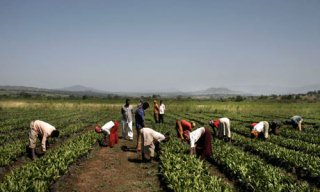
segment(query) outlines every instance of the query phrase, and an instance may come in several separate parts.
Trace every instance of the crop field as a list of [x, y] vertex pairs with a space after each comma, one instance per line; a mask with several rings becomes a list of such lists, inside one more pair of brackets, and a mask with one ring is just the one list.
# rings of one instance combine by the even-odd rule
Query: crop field
[[[164, 124], [155, 124], [153, 120], [152, 107], [146, 111], [146, 125], [162, 133], [170, 131], [171, 137], [169, 142], [160, 144], [161, 152], [158, 157], [155, 177], [160, 180], [161, 186], [158, 191], [282, 191], [320, 191], [320, 103], [293, 102], [289, 103], [255, 101], [225, 102], [202, 100], [165, 100], [166, 110]], [[85, 161], [87, 156], [95, 149], [100, 147], [97, 142], [101, 135], [94, 133], [94, 127], [96, 123], [102, 124], [110, 120], [120, 120], [120, 109], [125, 100], [73, 101], [1, 100], [0, 105], [0, 191], [50, 191], [54, 184], [63, 178], [79, 159]], [[197, 127], [209, 127], [208, 120], [227, 116], [231, 121], [232, 142], [226, 143], [213, 137], [212, 144], [213, 153], [211, 161], [201, 161], [197, 158], [188, 154], [189, 146], [180, 142], [176, 137], [175, 124], [176, 119], [184, 119], [196, 122]], [[59, 138], [49, 140], [50, 146], [44, 156], [32, 162], [26, 155], [26, 146], [28, 142], [29, 122], [37, 119], [48, 122], [60, 130]], [[302, 132], [295, 130], [289, 125], [282, 125], [279, 137], [271, 134], [269, 141], [264, 141], [250, 138], [250, 130], [247, 126], [253, 122], [277, 120], [284, 121], [297, 114], [304, 118]], [[139, 99], [132, 99], [132, 106], [136, 107]], [[122, 189], [122, 191], [130, 191], [130, 189]], [[152, 103], [151, 97], [148, 103]]]

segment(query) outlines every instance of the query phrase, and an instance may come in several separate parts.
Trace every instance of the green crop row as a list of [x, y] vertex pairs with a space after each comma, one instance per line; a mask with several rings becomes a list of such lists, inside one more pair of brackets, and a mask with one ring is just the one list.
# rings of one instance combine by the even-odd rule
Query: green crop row
[[182, 192], [205, 191], [225, 191], [225, 192], [234, 190], [230, 186], [224, 183], [220, 178], [210, 175], [207, 168], [204, 163], [194, 156], [187, 155], [187, 147], [182, 145], [178, 140], [179, 139], [174, 139], [165, 144], [164, 145], [162, 153], [160, 157], [161, 160], [160, 169], [163, 178], [169, 189], [178, 192]]
[[[250, 151], [260, 151], [260, 153], [254, 153], [260, 155], [268, 160], [272, 159], [270, 163], [274, 164], [274, 165], [283, 167], [290, 171], [295, 168], [298, 176], [303, 177], [309, 181], [313, 183], [317, 183], [319, 186], [319, 165], [320, 159], [317, 157], [299, 152], [293, 151], [268, 142], [258, 142], [260, 141], [255, 142], [251, 142], [250, 143], [251, 139], [247, 140], [243, 139], [239, 141], [240, 136], [235, 133], [231, 133], [235, 144], [239, 145], [240, 142], [247, 147], [250, 146]], [[192, 113], [188, 119], [197, 119], [200, 124], [206, 124], [208, 120], [208, 115], [198, 114], [194, 116]], [[240, 128], [242, 133], [248, 137], [250, 134], [250, 130], [247, 128]], [[234, 123], [231, 123], [231, 131], [238, 130], [240, 126], [239, 127], [240, 122], [236, 122], [237, 126], [234, 126]], [[263, 152], [261, 152], [261, 148], [263, 148]], [[254, 182], [261, 182], [258, 180]], [[215, 154], [215, 149], [213, 149]]]
[[[287, 137], [271, 135], [268, 141], [277, 145], [290, 149], [303, 152], [303, 153], [312, 155], [320, 157], [320, 146], [318, 145], [303, 141], [295, 139], [285, 138]], [[248, 128], [241, 127], [239, 126], [235, 126], [234, 128], [233, 126], [233, 131], [247, 137], [250, 137], [250, 133]]]
[[68, 166], [74, 162], [80, 157], [88, 153], [96, 141], [98, 135], [91, 131], [78, 137], [75, 137], [70, 140], [66, 142], [58, 148], [54, 150], [48, 152], [45, 156], [11, 172], [9, 175], [6, 175], [3, 181], [0, 185], [0, 191], [3, 192], [12, 191], [10, 192], [31, 191], [49, 191], [50, 185], [62, 175], [66, 173], [68, 169]]
[[320, 158], [297, 151], [287, 149], [274, 144], [269, 142], [265, 142], [256, 140], [252, 140], [245, 137], [237, 134], [233, 134], [233, 144], [240, 146], [244, 148], [244, 150], [249, 151], [262, 157], [275, 166], [279, 166], [296, 173], [300, 177], [317, 184], [320, 187]]
[[269, 165], [259, 158], [253, 155], [247, 154], [242, 150], [218, 140], [214, 140], [213, 145], [214, 152], [213, 154], [213, 158], [215, 162], [223, 172], [233, 179], [240, 188], [241, 191], [308, 191], [310, 186], [306, 183], [302, 182], [296, 183], [295, 180], [283, 173], [277, 168]]
[[[105, 113], [97, 112], [94, 114], [85, 114], [81, 116], [85, 117], [84, 116], [88, 119], [86, 123], [76, 120], [71, 120], [73, 119], [63, 121], [63, 125], [61, 122], [57, 122], [60, 128], [60, 134], [59, 139], [64, 138], [70, 137], [70, 136], [79, 132], [88, 126], [93, 124], [98, 121], [101, 120]], [[8, 143], [5, 145], [0, 146], [0, 154], [1, 152], [0, 161], [0, 167], [7, 166], [10, 162], [15, 160], [23, 154], [24, 154], [26, 148], [27, 142], [27, 133], [25, 133], [25, 137], [26, 139], [13, 140], [13, 142]], [[78, 119], [78, 117], [75, 118]], [[69, 124], [66, 123], [71, 123]]]

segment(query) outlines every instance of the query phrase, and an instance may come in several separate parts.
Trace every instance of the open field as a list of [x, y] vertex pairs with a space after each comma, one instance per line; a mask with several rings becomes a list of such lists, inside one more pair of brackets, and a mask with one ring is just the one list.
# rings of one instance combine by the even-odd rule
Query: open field
[[[258, 102], [224, 102], [204, 100], [163, 100], [166, 106], [165, 123], [160, 125], [153, 122], [152, 108], [146, 111], [146, 126], [150, 127], [163, 133], [169, 131], [173, 138], [167, 143], [161, 144], [162, 152], [155, 162], [149, 164], [143, 163], [133, 149], [136, 143], [121, 139], [114, 148], [101, 148], [96, 141], [102, 137], [94, 132], [95, 123], [102, 124], [110, 120], [120, 120], [120, 110], [123, 100], [100, 100], [88, 101], [76, 100], [72, 101], [48, 100], [0, 100], [0, 191], [153, 191], [320, 191], [320, 103], [300, 103]], [[198, 158], [188, 155], [188, 146], [182, 144], [175, 137], [175, 120], [181, 118], [197, 122], [197, 127], [205, 126], [209, 128], [208, 120], [228, 116], [231, 120], [232, 142], [228, 144], [214, 138], [212, 145], [213, 151], [212, 162], [202, 162]], [[33, 161], [25, 156], [25, 147], [28, 142], [29, 122], [36, 119], [40, 119], [50, 123], [61, 131], [59, 139], [49, 139], [50, 147], [44, 156]], [[250, 139], [250, 131], [246, 126], [252, 122], [278, 120], [286, 120], [290, 117], [298, 114], [304, 118], [304, 130], [299, 132], [286, 125], [282, 126], [280, 136], [270, 135], [270, 140], [266, 142]], [[135, 108], [139, 99], [132, 99], [131, 103]], [[121, 150], [124, 146], [128, 147], [131, 151]]]

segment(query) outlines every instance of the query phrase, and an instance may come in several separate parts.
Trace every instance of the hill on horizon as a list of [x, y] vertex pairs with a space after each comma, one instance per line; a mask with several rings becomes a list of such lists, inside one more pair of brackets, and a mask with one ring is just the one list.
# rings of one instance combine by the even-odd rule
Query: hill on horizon
[[[160, 95], [165, 97], [186, 96], [196, 97], [197, 96], [231, 96], [239, 95], [243, 96], [266, 95], [273, 95], [271, 94], [254, 94], [247, 92], [231, 90], [231, 89], [223, 87], [211, 87], [207, 89], [203, 90], [185, 92], [183, 91], [172, 90], [172, 93], [167, 90], [163, 91], [153, 91], [151, 90], [143, 92], [120, 92], [122, 91], [115, 92], [111, 91], [109, 92], [81, 85], [75, 85], [58, 89], [53, 89], [41, 88], [22, 86], [8, 86], [0, 86], [0, 90], [12, 92], [29, 92], [32, 94], [36, 94], [47, 93], [51, 94], [74, 95], [81, 96], [85, 95], [102, 97], [111, 95], [128, 96], [139, 97], [143, 95], [144, 96]], [[276, 95], [299, 94], [304, 94], [310, 91], [320, 90], [320, 84], [318, 85], [314, 85], [301, 87], [287, 88], [282, 93], [278, 92], [272, 93]]]

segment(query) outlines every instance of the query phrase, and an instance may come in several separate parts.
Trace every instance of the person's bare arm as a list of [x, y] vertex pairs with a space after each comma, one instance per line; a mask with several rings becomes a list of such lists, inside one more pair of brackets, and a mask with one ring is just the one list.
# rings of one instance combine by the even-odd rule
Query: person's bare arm
[[183, 133], [183, 129], [181, 123], [181, 122], [179, 119], [177, 122], [178, 127], [177, 128], [180, 135], [181, 140], [184, 140]]
[[190, 155], [192, 155], [196, 154], [196, 150], [195, 147], [191, 147], [190, 150]]

